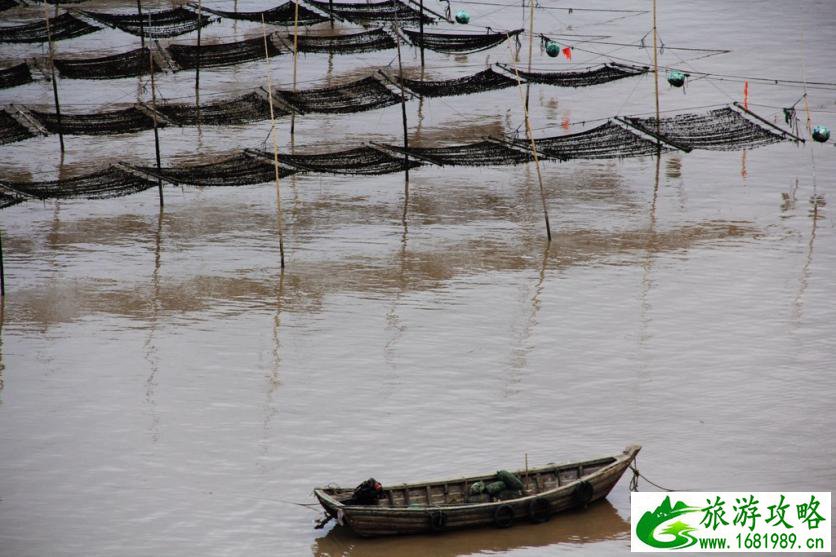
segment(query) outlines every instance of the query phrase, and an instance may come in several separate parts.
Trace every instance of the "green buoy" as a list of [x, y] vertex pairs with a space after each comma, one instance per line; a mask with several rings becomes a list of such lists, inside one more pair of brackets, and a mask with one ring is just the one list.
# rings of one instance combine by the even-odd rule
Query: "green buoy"
[[686, 77], [684, 73], [679, 71], [674, 70], [669, 73], [667, 79], [670, 85], [677, 87], [681, 87], [684, 85]]
[[470, 16], [465, 10], [461, 10], [455, 13], [455, 18], [456, 22], [460, 24], [468, 24], [470, 20]]
[[830, 131], [828, 127], [822, 126], [815, 126], [812, 131], [812, 136], [815, 141], [820, 142], [826, 142], [830, 137]]
[[557, 57], [560, 52], [560, 47], [557, 43], [553, 41], [549, 41], [546, 45], [545, 49], [548, 56], [553, 57]]

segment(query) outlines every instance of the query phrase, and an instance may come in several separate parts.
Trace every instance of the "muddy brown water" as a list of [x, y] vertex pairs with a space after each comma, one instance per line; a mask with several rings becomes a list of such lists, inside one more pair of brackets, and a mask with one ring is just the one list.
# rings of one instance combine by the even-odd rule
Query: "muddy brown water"
[[[626, 477], [605, 502], [541, 525], [388, 540], [361, 540], [341, 528], [313, 531], [314, 512], [291, 503], [312, 503], [312, 487], [333, 482], [352, 486], [371, 476], [387, 484], [522, 467], [526, 453], [532, 465], [619, 452], [628, 443], [642, 443], [639, 468], [666, 487], [703, 490], [831, 490], [836, 486], [833, 395], [836, 390], [836, 240], [831, 196], [836, 164], [833, 143], [801, 147], [784, 143], [750, 151], [666, 154], [657, 160], [548, 162], [542, 166], [555, 240], [546, 247], [536, 175], [532, 166], [413, 169], [407, 225], [402, 224], [403, 176], [355, 177], [297, 175], [281, 182], [288, 267], [279, 273], [274, 185], [209, 189], [167, 187], [165, 211], [159, 211], [155, 190], [117, 200], [25, 203], [0, 212], [7, 285], [0, 330], [0, 556], [151, 555], [620, 555], [629, 552], [629, 495]], [[659, 31], [665, 46], [732, 49], [727, 55], [696, 59], [705, 53], [664, 49], [662, 63], [722, 74], [836, 82], [836, 69], [827, 39], [836, 27], [836, 3], [822, 0], [802, 3], [660, 0]], [[117, 160], [147, 164], [154, 159], [151, 132], [106, 138], [71, 137], [62, 163], [56, 136], [0, 147], [0, 176], [45, 179], [77, 175]], [[523, 120], [517, 91], [410, 101], [406, 108], [414, 143], [459, 142], [518, 129]], [[544, 135], [581, 131], [582, 121], [654, 110], [651, 76], [577, 90], [532, 86], [533, 125]], [[322, 150], [401, 140], [400, 106], [360, 114], [301, 117], [296, 122], [295, 150]], [[269, 123], [224, 128], [162, 129], [163, 164], [214, 157], [238, 147], [268, 147]], [[535, 24], [540, 32], [608, 35], [611, 42], [635, 42], [651, 28], [649, 15], [539, 10]], [[394, 51], [345, 56], [307, 55], [299, 60], [299, 87], [334, 84], [393, 63]], [[124, 79], [98, 82], [64, 80], [59, 84], [66, 112], [85, 111], [147, 97], [147, 80]], [[742, 99], [742, 82], [691, 78], [684, 92], [661, 84], [663, 110], [714, 105]], [[264, 83], [264, 63], [202, 71], [202, 100], [229, 96]], [[572, 62], [547, 58], [535, 44], [535, 67], [569, 70], [607, 59], [582, 49], [647, 63], [648, 49], [577, 43]], [[427, 53], [428, 77], [457, 77], [511, 57], [503, 46], [464, 57]], [[772, 121], [801, 96], [801, 88], [749, 81], [751, 107]], [[136, 39], [113, 30], [58, 43], [59, 54], [108, 53], [135, 48]], [[471, 12], [474, 24], [521, 27], [523, 9], [453, 3]], [[51, 86], [43, 81], [0, 92], [0, 101], [50, 106]], [[814, 123], [836, 127], [834, 90], [809, 88]], [[183, 72], [158, 79], [162, 99], [191, 98], [194, 73]], [[207, 41], [258, 36], [258, 24], [218, 24], [203, 30]], [[45, 53], [41, 45], [1, 46], [2, 59], [13, 61]], [[272, 63], [273, 82], [287, 86], [292, 72], [289, 56]], [[41, 13], [29, 8], [0, 14], [5, 25]], [[404, 48], [406, 69], [416, 72], [417, 52]], [[281, 150], [290, 149], [288, 121], [281, 121]], [[91, 2], [89, 6], [130, 9], [131, 4]], [[630, 1], [614, 7], [648, 9], [649, 2]], [[241, 10], [270, 8], [271, 4], [240, 3]], [[583, 6], [613, 8], [601, 0]]]

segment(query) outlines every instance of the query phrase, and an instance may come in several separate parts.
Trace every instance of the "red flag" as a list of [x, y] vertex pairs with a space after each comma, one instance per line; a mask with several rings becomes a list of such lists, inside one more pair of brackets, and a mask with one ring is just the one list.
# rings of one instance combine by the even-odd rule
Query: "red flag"
[[561, 123], [561, 127], [566, 130], [569, 130], [570, 126], [570, 120], [568, 116], [564, 116]]
[[563, 53], [566, 58], [566, 59], [571, 61], [572, 53], [571, 48], [569, 47], [564, 47], [562, 50]]
[[749, 91], [749, 89], [748, 80], [744, 80], [744, 97], [743, 102], [744, 108], [748, 109]]

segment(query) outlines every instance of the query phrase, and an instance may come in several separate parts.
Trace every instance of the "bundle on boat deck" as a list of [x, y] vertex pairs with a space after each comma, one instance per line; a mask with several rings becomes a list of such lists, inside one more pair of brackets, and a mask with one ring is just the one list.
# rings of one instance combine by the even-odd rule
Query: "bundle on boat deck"
[[365, 537], [407, 534], [434, 533], [471, 527], [490, 526], [505, 528], [520, 520], [540, 523], [549, 520], [553, 515], [571, 509], [585, 508], [589, 504], [605, 498], [634, 460], [642, 447], [635, 445], [628, 447], [619, 455], [517, 471], [514, 479], [522, 478], [522, 493], [512, 490], [503, 490], [493, 495], [473, 488], [474, 484], [489, 484], [508, 477], [514, 475], [501, 471], [495, 474], [429, 482], [387, 486], [383, 485], [374, 499], [358, 504], [354, 489], [333, 487], [315, 489], [314, 494], [328, 515]]
[[155, 38], [167, 38], [187, 33], [209, 24], [213, 21], [210, 17], [203, 15], [199, 17], [196, 13], [180, 7], [170, 10], [142, 13], [141, 21], [138, 13], [117, 14], [83, 11], [83, 14], [104, 24], [134, 35], [139, 36], [142, 31], [146, 37]]
[[289, 104], [300, 112], [343, 113], [360, 112], [390, 106], [400, 102], [400, 97], [383, 85], [373, 77], [368, 77], [360, 80], [335, 87], [295, 91], [281, 90], [276, 89], [275, 93]]
[[473, 75], [454, 79], [437, 81], [404, 79], [400, 80], [405, 88], [421, 96], [436, 97], [472, 94], [485, 91], [517, 86], [517, 81], [513, 78], [506, 76], [489, 68]]
[[[295, 15], [295, 2], [288, 2], [267, 10], [250, 12], [243, 12], [227, 11], [204, 7], [201, 9], [224, 18], [249, 21], [262, 22], [262, 18], [265, 23], [277, 25], [288, 26], [294, 25]], [[328, 20], [328, 18], [322, 16], [300, 4], [298, 8], [298, 24], [303, 26], [316, 24]]]
[[[720, 150], [735, 150], [745, 148], [753, 148], [781, 141], [784, 137], [772, 130], [750, 120], [732, 108], [726, 107], [703, 114], [682, 114], [659, 119], [659, 131], [662, 136], [673, 143], [695, 149]], [[624, 119], [643, 130], [655, 131], [657, 127], [656, 117], [644, 118], [633, 118]]]
[[[254, 38], [236, 42], [202, 45], [201, 46], [172, 44], [168, 47], [169, 54], [181, 69], [192, 69], [198, 67], [198, 57], [200, 67], [213, 67], [234, 65], [255, 60], [263, 60], [265, 56], [265, 42], [263, 38]], [[281, 50], [269, 38], [266, 42], [268, 52], [270, 57], [282, 54]]]
[[[609, 63], [595, 68], [581, 71], [532, 72], [517, 70], [521, 78], [528, 82], [545, 84], [564, 87], [583, 87], [600, 84], [635, 76], [642, 75], [648, 72], [650, 68]], [[514, 69], [503, 64], [498, 64], [498, 66], [513, 73]]]
[[[336, 17], [355, 23], [361, 23], [371, 21], [396, 21], [400, 23], [415, 24], [420, 23], [422, 16], [419, 11], [399, 0], [388, 0], [380, 2], [336, 2], [330, 3], [326, 0], [306, 0], [309, 4], [326, 13], [332, 13]], [[435, 19], [425, 14], [423, 16], [424, 23], [434, 23]]]
[[[616, 123], [609, 121], [594, 128], [577, 133], [539, 139], [534, 140], [538, 152], [542, 157], [562, 160], [577, 159], [597, 159], [645, 156], [657, 153], [660, 148], [664, 151], [671, 149], [666, 145], [660, 145], [653, 139], [644, 137]], [[513, 142], [522, 147], [528, 148], [529, 144], [527, 140], [518, 139]]]
[[525, 163], [533, 160], [531, 153], [525, 148], [517, 148], [503, 144], [497, 141], [485, 140], [468, 144], [439, 147], [410, 147], [406, 149], [400, 146], [390, 144], [384, 145], [386, 149], [402, 153], [406, 153], [411, 157], [426, 161], [439, 166], [477, 166], [510, 165]]
[[37, 136], [32, 132], [28, 128], [20, 123], [5, 110], [0, 110], [0, 145], [3, 145], [25, 140]]
[[0, 42], [19, 43], [36, 43], [47, 42], [50, 36], [53, 41], [68, 39], [84, 35], [98, 31], [101, 28], [88, 24], [66, 12], [56, 17], [49, 18], [49, 35], [47, 31], [47, 23], [41, 19], [32, 23], [16, 26], [8, 26], [0, 27]]
[[150, 49], [146, 48], [141, 48], [127, 52], [98, 58], [73, 59], [69, 58], [59, 58], [54, 60], [55, 67], [61, 73], [62, 77], [80, 79], [104, 79], [134, 77], [140, 74], [148, 74], [152, 65], [155, 73], [163, 70], [152, 60]]
[[524, 30], [520, 29], [504, 32], [496, 32], [488, 31], [484, 33], [471, 34], [424, 32], [422, 36], [419, 30], [409, 29], [402, 29], [411, 44], [444, 53], [471, 53], [488, 49], [500, 44], [509, 38], [518, 35]]
[[12, 87], [32, 82], [33, 81], [29, 67], [26, 63], [21, 63], [8, 68], [0, 69], [0, 89]]
[[[254, 91], [235, 99], [219, 101], [200, 105], [200, 123], [204, 125], [233, 125], [268, 120], [270, 116], [269, 100]], [[162, 114], [175, 125], [182, 126], [196, 125], [198, 121], [197, 111], [194, 103], [167, 103], [157, 105], [157, 111]], [[274, 114], [277, 117], [290, 114], [274, 104]]]
[[113, 166], [103, 170], [79, 177], [48, 181], [26, 182], [16, 182], [0, 181], [0, 186], [24, 196], [39, 199], [83, 198], [94, 199], [124, 196], [142, 191], [154, 186], [157, 182], [144, 179], [122, 169]]
[[[281, 158], [282, 163], [301, 170], [314, 172], [357, 175], [377, 175], [404, 171], [407, 167], [403, 156], [395, 157], [380, 150], [369, 147], [360, 147], [342, 151], [318, 154], [283, 154]], [[420, 162], [413, 160], [409, 160], [409, 168], [420, 166]], [[266, 157], [273, 155], [265, 153]]]
[[[155, 166], [133, 167], [143, 173], [160, 178], [170, 183], [177, 184], [208, 187], [239, 186], [257, 184], [273, 181], [275, 177], [275, 170], [273, 162], [245, 153], [241, 153], [212, 163], [172, 167], [163, 167], [159, 172]], [[280, 166], [280, 177], [295, 174], [295, 170]]]
[[330, 35], [298, 35], [298, 52], [328, 52], [336, 54], [343, 54], [375, 51], [395, 48], [396, 44], [392, 37], [382, 29], [377, 29], [350, 34]]

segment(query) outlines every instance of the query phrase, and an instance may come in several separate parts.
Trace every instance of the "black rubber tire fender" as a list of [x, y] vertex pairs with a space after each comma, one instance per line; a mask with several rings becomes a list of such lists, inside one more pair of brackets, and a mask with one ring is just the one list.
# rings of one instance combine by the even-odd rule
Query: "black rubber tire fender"
[[547, 499], [539, 497], [541, 498], [536, 498], [530, 501], [528, 507], [528, 516], [532, 523], [543, 523], [548, 521], [551, 516], [551, 504]]
[[430, 527], [433, 532], [439, 532], [445, 529], [447, 525], [447, 515], [444, 511], [438, 510], [434, 510], [429, 513], [429, 521]]
[[586, 480], [582, 481], [575, 487], [572, 495], [574, 504], [577, 506], [585, 505], [591, 501], [594, 495], [594, 487]]
[[511, 526], [514, 520], [515, 516], [513, 508], [510, 505], [504, 504], [499, 506], [494, 510], [493, 517], [493, 521], [496, 527], [501, 528], [507, 528]]

